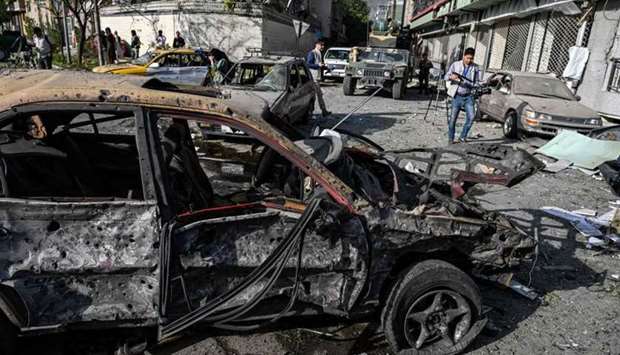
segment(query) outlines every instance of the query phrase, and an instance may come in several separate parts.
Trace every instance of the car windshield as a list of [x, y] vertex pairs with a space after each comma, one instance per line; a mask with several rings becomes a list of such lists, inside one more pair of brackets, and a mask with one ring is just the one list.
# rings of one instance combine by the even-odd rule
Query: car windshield
[[359, 52], [358, 59], [360, 61], [378, 62], [385, 63], [406, 63], [407, 59], [407, 51], [385, 50], [372, 50], [364, 50]]
[[282, 91], [286, 89], [286, 77], [287, 79], [286, 65], [281, 64], [277, 64], [269, 68], [270, 70], [255, 84], [255, 88], [263, 90], [274, 91]]
[[131, 61], [132, 64], [144, 65], [148, 63], [155, 55], [153, 52], [148, 52]]
[[563, 82], [557, 79], [531, 76], [532, 77], [522, 77], [514, 79], [514, 93], [518, 95], [539, 96], [543, 97], [556, 98], [567, 100], [575, 100], [575, 98], [571, 92]]
[[328, 50], [325, 56], [325, 59], [331, 59], [335, 60], [348, 61], [349, 55], [349, 51], [347, 50]]

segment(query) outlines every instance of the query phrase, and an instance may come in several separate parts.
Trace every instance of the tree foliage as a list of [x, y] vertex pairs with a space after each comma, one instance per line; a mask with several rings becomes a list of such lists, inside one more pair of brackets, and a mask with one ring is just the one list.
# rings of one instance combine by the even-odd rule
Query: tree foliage
[[354, 45], [360, 45], [365, 43], [367, 39], [369, 12], [369, 8], [367, 4], [364, 0], [336, 0], [336, 2], [343, 14], [343, 22], [346, 28], [346, 34], [349, 44]]

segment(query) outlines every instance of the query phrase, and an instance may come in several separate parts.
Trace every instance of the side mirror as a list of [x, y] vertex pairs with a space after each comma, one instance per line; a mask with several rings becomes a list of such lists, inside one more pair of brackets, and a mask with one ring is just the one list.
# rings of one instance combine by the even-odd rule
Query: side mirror
[[150, 63], [152, 64], [148, 65], [148, 68], [153, 68], [155, 69], [160, 67], [160, 64], [157, 62], [153, 62], [155, 63]]
[[575, 95], [575, 99], [578, 101], [582, 101], [580, 100], [582, 99], [580, 95]]

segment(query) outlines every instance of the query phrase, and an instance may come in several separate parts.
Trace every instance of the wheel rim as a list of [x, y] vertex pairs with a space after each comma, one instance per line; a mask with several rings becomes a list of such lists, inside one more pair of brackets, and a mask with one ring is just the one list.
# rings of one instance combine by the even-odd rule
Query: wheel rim
[[462, 295], [450, 290], [435, 290], [427, 293], [417, 299], [408, 310], [404, 322], [405, 337], [409, 344], [419, 350], [424, 347], [432, 347], [439, 344], [446, 345], [451, 347], [458, 343], [467, 333], [471, 327], [472, 315], [472, 311], [471, 307], [467, 301]]

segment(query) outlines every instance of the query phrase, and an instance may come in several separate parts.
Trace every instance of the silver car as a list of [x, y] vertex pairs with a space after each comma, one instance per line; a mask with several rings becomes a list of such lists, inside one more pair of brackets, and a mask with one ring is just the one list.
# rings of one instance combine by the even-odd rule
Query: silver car
[[250, 95], [261, 98], [269, 109], [271, 114], [291, 124], [299, 122], [305, 123], [313, 115], [315, 103], [315, 90], [312, 76], [303, 59], [290, 56], [278, 56], [260, 55], [247, 57], [239, 61], [232, 70], [233, 74], [231, 84], [227, 86], [233, 99], [243, 99], [244, 95]]
[[594, 111], [579, 102], [580, 97], [573, 94], [561, 80], [547, 74], [507, 71], [493, 73], [486, 82], [492, 89], [491, 94], [482, 96], [480, 100], [480, 113], [487, 115], [491, 118], [503, 123], [503, 130], [506, 137], [515, 138], [524, 133], [528, 133], [552, 136], [565, 129], [587, 132], [602, 125], [601, 117]]

